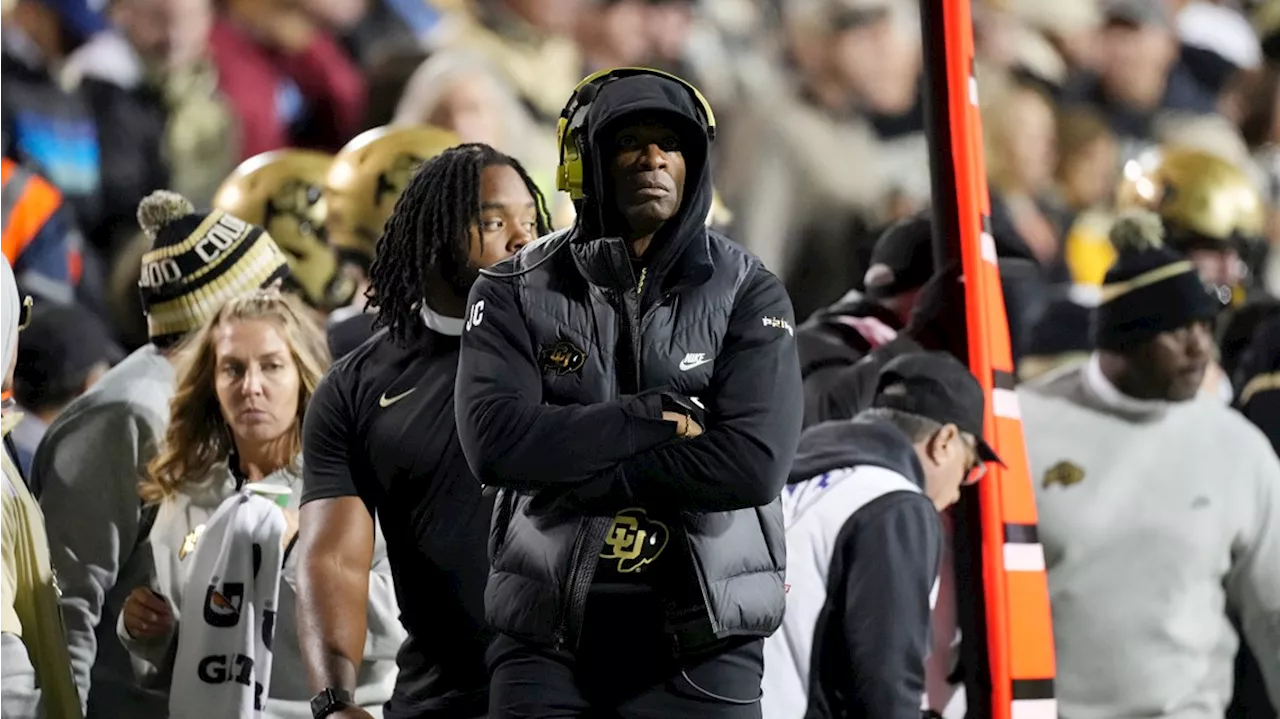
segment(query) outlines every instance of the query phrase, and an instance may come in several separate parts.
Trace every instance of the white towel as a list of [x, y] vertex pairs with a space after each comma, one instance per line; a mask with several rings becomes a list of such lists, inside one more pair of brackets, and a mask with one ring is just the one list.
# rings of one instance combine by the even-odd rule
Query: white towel
[[257, 719], [263, 716], [271, 673], [272, 645], [283, 557], [281, 542], [287, 524], [280, 510], [268, 500], [242, 492], [226, 499], [209, 520], [192, 557], [193, 567], [183, 592], [177, 652], [170, 695], [170, 719]]

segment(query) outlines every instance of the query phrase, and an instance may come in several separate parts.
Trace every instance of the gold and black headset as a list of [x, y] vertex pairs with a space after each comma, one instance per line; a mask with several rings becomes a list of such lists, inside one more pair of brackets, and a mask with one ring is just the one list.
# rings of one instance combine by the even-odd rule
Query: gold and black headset
[[665, 78], [677, 83], [687, 90], [699, 108], [706, 126], [708, 140], [714, 140], [716, 129], [715, 117], [710, 104], [697, 88], [678, 76], [656, 69], [640, 67], [621, 67], [598, 71], [586, 77], [576, 86], [557, 123], [557, 135], [559, 154], [559, 164], [557, 168], [557, 189], [568, 193], [573, 201], [584, 199], [585, 168], [583, 162], [583, 150], [587, 134], [586, 121], [587, 110], [599, 91], [606, 85], [618, 79], [640, 75], [650, 75]]

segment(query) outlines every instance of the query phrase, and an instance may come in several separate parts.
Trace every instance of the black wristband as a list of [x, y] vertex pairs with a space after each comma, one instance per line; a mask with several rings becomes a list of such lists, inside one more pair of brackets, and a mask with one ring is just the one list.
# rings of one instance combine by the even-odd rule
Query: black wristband
[[326, 688], [313, 697], [310, 701], [310, 706], [314, 719], [323, 719], [340, 710], [354, 706], [352, 693], [344, 689]]

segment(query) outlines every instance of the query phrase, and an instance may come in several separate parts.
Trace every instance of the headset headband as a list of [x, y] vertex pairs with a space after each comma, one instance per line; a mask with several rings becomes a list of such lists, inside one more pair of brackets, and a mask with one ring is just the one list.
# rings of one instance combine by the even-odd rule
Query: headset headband
[[575, 88], [569, 101], [561, 113], [560, 118], [574, 130], [581, 126], [583, 120], [576, 118], [580, 112], [591, 104], [600, 90], [609, 83], [622, 78], [647, 75], [668, 79], [680, 85], [693, 97], [705, 123], [709, 140], [715, 140], [716, 122], [710, 104], [698, 89], [685, 80], [673, 74], [652, 68], [638, 67], [618, 67], [595, 72], [583, 79]]

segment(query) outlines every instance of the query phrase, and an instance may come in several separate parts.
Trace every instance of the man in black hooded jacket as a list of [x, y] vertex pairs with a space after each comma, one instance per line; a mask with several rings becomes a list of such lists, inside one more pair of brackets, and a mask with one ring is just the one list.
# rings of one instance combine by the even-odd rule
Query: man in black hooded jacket
[[785, 553], [779, 499], [798, 440], [803, 404], [791, 305], [781, 283], [739, 245], [703, 227], [712, 197], [708, 157], [715, 119], [700, 93], [678, 78], [649, 70], [623, 69], [596, 74], [581, 83], [562, 116], [560, 186], [574, 196], [579, 216], [571, 229], [544, 238], [482, 274], [471, 292], [456, 389], [458, 429], [464, 452], [481, 483], [499, 489], [490, 539], [491, 572], [486, 592], [486, 618], [500, 634], [491, 649], [491, 717], [760, 717], [761, 643], [782, 621]]

